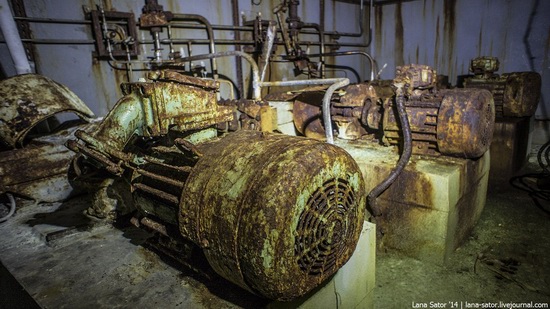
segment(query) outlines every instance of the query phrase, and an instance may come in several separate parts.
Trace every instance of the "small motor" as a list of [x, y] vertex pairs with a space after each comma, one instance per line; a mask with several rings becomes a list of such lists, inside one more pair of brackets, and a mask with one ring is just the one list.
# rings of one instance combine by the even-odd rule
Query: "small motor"
[[471, 60], [470, 70], [474, 75], [464, 80], [464, 88], [469, 88], [488, 89], [492, 94], [494, 99], [496, 118], [511, 117], [528, 117], [534, 114], [537, 108], [541, 93], [541, 75], [535, 72], [519, 72], [507, 73], [500, 75], [493, 73], [499, 70], [499, 62], [497, 57], [479, 57]]
[[[413, 153], [432, 155], [446, 155], [467, 158], [477, 158], [488, 150], [492, 139], [495, 115], [493, 99], [490, 92], [482, 89], [436, 89], [437, 77], [435, 70], [425, 65], [412, 64], [407, 66], [397, 67], [396, 78], [392, 80], [376, 81], [351, 85], [333, 97], [331, 115], [338, 128], [338, 137], [346, 139], [358, 139], [368, 134], [375, 134], [385, 145], [399, 145], [402, 138], [401, 126], [398, 120], [396, 108], [396, 97], [394, 84], [399, 83], [404, 84], [405, 108], [411, 128], [413, 145]], [[298, 131], [307, 136], [315, 138], [324, 138], [324, 129], [320, 119], [319, 95], [305, 92], [295, 98], [294, 105], [294, 122]]]

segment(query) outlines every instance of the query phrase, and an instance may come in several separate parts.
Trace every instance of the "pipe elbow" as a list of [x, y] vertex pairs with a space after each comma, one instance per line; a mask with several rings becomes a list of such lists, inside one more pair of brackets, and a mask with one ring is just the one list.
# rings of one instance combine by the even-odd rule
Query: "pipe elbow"
[[107, 144], [113, 149], [122, 150], [133, 134], [143, 135], [145, 123], [145, 112], [143, 106], [142, 98], [137, 94], [133, 92], [119, 99], [114, 108], [109, 113], [102, 122], [94, 137], [98, 140]]

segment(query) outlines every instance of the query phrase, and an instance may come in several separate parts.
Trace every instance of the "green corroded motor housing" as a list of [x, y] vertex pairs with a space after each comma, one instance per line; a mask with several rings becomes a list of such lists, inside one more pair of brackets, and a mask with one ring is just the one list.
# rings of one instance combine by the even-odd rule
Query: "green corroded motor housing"
[[305, 294], [333, 275], [351, 257], [357, 243], [364, 218], [366, 195], [360, 169], [350, 155], [341, 148], [311, 139], [250, 131], [241, 131], [227, 135], [221, 140], [204, 147], [203, 153], [188, 177], [182, 194], [179, 215], [179, 224], [182, 235], [201, 245], [209, 263], [219, 275], [252, 292], [272, 299], [289, 300]]
[[[160, 71], [149, 74], [151, 81], [123, 85], [125, 95], [108, 114], [94, 134], [78, 130], [67, 146], [79, 154], [72, 165], [76, 182], [96, 184], [96, 178], [120, 177], [122, 181], [113, 181], [108, 189], [100, 188], [89, 213], [101, 217], [132, 213], [134, 224], [150, 229], [180, 245], [192, 241], [201, 248], [213, 269], [224, 278], [254, 293], [272, 299], [289, 300], [305, 294], [333, 275], [350, 257], [354, 251], [362, 228], [366, 203], [365, 187], [361, 171], [350, 155], [341, 148], [311, 139], [277, 134], [242, 130], [218, 139], [215, 124], [233, 120], [234, 108], [216, 103], [217, 83], [185, 76], [177, 72]], [[117, 191], [116, 206], [102, 200], [111, 191]], [[171, 252], [179, 255], [184, 244]], [[174, 249], [166, 244], [167, 250]]]

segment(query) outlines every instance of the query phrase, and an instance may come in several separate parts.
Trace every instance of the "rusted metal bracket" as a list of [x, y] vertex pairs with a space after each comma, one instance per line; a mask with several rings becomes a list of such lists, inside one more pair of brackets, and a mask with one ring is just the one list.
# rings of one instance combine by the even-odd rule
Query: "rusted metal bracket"
[[[90, 15], [96, 47], [95, 56], [104, 59], [111, 59], [111, 56], [115, 58], [120, 57], [135, 57], [139, 55], [139, 49], [138, 44], [127, 44], [128, 51], [123, 43], [127, 38], [132, 38], [135, 42], [138, 38], [135, 17], [133, 13], [129, 13], [113, 11], [104, 11], [92, 10]], [[108, 44], [108, 40], [113, 42]], [[105, 28], [108, 31], [105, 33]]]

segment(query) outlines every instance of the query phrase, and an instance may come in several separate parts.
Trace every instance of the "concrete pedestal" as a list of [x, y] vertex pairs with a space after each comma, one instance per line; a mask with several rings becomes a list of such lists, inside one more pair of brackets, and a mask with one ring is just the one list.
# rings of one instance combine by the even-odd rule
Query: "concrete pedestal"
[[490, 183], [495, 184], [506, 182], [523, 167], [527, 160], [531, 145], [531, 135], [533, 123], [532, 117], [525, 117], [521, 118], [504, 118], [496, 119], [492, 143], [490, 149], [492, 156], [490, 170]]
[[356, 250], [350, 259], [334, 276], [330, 281], [308, 294], [301, 298], [291, 302], [274, 302], [268, 305], [267, 308], [274, 309], [285, 309], [292, 308], [309, 309], [356, 308], [364, 309], [373, 308], [373, 294], [375, 283], [375, 250], [376, 228], [374, 224], [365, 221], [363, 228]]
[[[386, 247], [399, 250], [412, 257], [443, 265], [449, 255], [467, 238], [479, 218], [485, 204], [490, 164], [489, 152], [476, 160], [443, 157], [413, 156], [403, 172], [392, 185], [377, 199], [383, 214], [376, 218], [379, 237], [377, 241], [379, 247]], [[386, 178], [395, 166], [399, 157], [394, 148], [380, 146], [374, 142], [337, 140], [336, 144], [347, 150], [358, 163], [365, 177], [367, 193]]]

